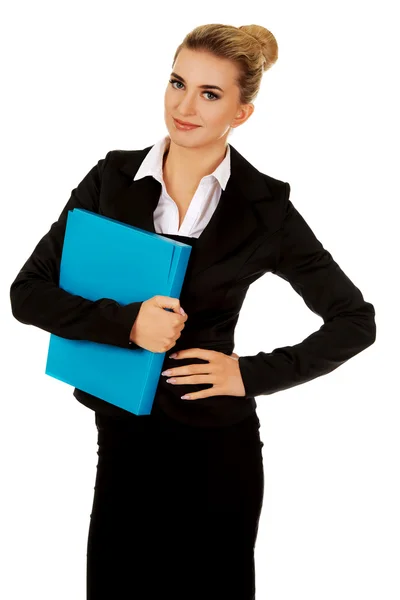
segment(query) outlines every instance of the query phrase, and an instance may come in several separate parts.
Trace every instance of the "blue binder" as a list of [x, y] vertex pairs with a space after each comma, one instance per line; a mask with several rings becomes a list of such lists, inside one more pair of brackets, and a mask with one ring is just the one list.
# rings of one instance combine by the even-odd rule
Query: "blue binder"
[[[158, 294], [179, 298], [192, 248], [190, 245], [135, 227], [87, 210], [75, 208], [68, 213], [61, 260], [59, 287], [69, 292], [93, 301], [103, 298], [112, 298], [122, 305], [137, 301], [144, 301]], [[150, 414], [159, 380], [165, 353], [154, 353], [142, 348], [132, 349], [97, 343], [86, 340], [71, 340], [51, 334], [49, 344], [45, 374], [64, 382], [137, 415], [146, 415]]]

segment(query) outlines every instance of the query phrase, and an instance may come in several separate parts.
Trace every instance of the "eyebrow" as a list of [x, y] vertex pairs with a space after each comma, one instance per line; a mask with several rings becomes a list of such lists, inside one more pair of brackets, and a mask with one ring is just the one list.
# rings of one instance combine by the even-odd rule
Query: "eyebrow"
[[[220, 92], [224, 92], [224, 90], [218, 86], [214, 85], [199, 85], [201, 86], [197, 86], [201, 89], [216, 89], [222, 91]], [[179, 80], [183, 83], [186, 83], [183, 77], [173, 72], [172, 71], [171, 76], [172, 76]]]

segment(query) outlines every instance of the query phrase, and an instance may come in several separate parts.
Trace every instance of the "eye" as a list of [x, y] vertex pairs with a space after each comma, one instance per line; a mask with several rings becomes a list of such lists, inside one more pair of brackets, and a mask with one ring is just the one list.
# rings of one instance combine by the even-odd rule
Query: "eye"
[[[169, 82], [171, 83], [172, 87], [174, 87], [173, 84], [176, 83], [181, 84], [179, 85], [184, 85], [183, 83], [175, 79], [170, 79]], [[208, 94], [212, 94], [210, 95], [214, 97], [214, 99], [219, 99], [219, 96], [210, 91], [206, 91], [203, 93]], [[177, 89], [182, 89], [180, 88], [174, 88]]]

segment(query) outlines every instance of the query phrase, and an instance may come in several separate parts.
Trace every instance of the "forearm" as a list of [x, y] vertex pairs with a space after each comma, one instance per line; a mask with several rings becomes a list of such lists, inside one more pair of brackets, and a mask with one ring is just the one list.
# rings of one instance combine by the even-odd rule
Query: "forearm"
[[296, 345], [277, 348], [270, 353], [260, 352], [253, 356], [241, 356], [238, 361], [247, 396], [268, 395], [306, 382], [333, 371], [345, 362], [374, 343], [376, 337], [375, 312], [373, 305], [366, 302], [358, 309], [349, 314], [338, 315], [330, 321], [325, 322], [320, 329], [312, 334]]
[[25, 278], [21, 275], [11, 286], [10, 295], [13, 316], [22, 323], [38, 327], [48, 332], [67, 339], [88, 340], [94, 342], [114, 345], [126, 348], [135, 348], [134, 344], [129, 344], [132, 327], [140, 309], [142, 302], [134, 302], [123, 306], [111, 299], [104, 298], [94, 301], [89, 300], [77, 295], [71, 294], [49, 281]]

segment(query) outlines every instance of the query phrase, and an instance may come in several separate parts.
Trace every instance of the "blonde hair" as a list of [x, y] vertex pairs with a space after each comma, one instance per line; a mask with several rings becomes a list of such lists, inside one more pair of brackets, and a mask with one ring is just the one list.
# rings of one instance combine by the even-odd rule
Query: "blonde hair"
[[180, 51], [185, 48], [191, 50], [206, 51], [218, 57], [230, 60], [237, 66], [238, 72], [236, 83], [239, 89], [239, 104], [245, 104], [253, 102], [259, 91], [262, 75], [267, 70], [275, 63], [278, 57], [278, 46], [274, 35], [267, 29], [261, 26], [252, 24], [238, 27], [221, 24], [205, 24], [197, 27], [187, 34], [175, 53], [173, 63], [174, 64]]

